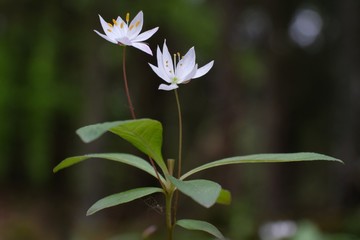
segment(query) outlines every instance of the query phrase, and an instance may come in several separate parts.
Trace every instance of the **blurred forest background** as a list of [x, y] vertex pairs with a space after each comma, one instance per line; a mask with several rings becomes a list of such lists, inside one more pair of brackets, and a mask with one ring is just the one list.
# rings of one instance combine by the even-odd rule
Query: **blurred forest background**
[[[91, 144], [83, 144], [75, 133], [75, 129], [89, 124], [130, 118], [123, 87], [122, 72], [122, 49], [104, 40], [94, 33], [93, 28], [102, 31], [98, 13], [108, 21], [129, 12], [133, 18], [139, 10], [144, 10], [144, 30], [159, 26], [159, 31], [148, 41], [153, 51], [166, 39], [170, 50], [183, 53], [195, 45], [199, 66], [215, 59], [214, 68], [205, 76], [179, 88], [184, 118], [184, 149], [185, 169], [224, 157], [257, 153], [314, 151], [342, 159], [345, 164], [319, 162], [287, 164], [267, 164], [232, 166], [207, 171], [197, 176], [218, 181], [233, 194], [232, 206], [216, 206], [206, 211], [183, 196], [179, 214], [184, 218], [205, 219], [215, 224], [231, 239], [253, 240], [281, 239], [271, 230], [262, 227], [282, 223], [296, 227], [296, 240], [341, 239], [360, 239], [360, 0], [327, 1], [273, 0], [170, 0], [97, 1], [81, 0], [0, 0], [0, 240], [39, 239], [141, 239], [135, 234], [153, 224], [160, 228], [151, 239], [161, 239], [163, 215], [151, 209], [158, 204], [148, 204], [146, 199], [100, 212], [90, 217], [85, 217], [86, 210], [97, 200], [105, 196], [135, 187], [155, 184], [154, 180], [127, 166], [95, 159], [53, 175], [52, 168], [64, 158], [91, 152], [126, 152], [138, 154], [131, 146], [110, 134]], [[177, 116], [174, 93], [156, 90], [161, 81], [151, 70], [147, 63], [155, 63], [156, 59], [134, 48], [127, 48], [127, 71], [137, 116], [157, 119], [164, 123], [164, 158], [175, 158], [177, 143]], [[186, 233], [179, 230], [179, 239], [209, 239], [205, 234]], [[155, 195], [151, 200], [163, 204]]]

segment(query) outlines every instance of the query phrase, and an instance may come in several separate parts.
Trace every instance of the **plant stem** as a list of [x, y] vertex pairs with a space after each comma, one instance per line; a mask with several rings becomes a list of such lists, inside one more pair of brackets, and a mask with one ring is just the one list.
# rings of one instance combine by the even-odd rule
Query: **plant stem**
[[169, 190], [171, 191], [165, 193], [166, 203], [166, 224], [168, 235], [168, 240], [173, 240], [173, 227], [174, 229], [172, 214], [172, 206], [173, 190]]
[[175, 94], [177, 106], [178, 112], [179, 131], [179, 136], [178, 157], [178, 178], [182, 177], [181, 176], [182, 158], [182, 120], [181, 107], [179, 99], [179, 95], [178, 94], [177, 89], [174, 90]]
[[126, 72], [126, 46], [123, 46], [123, 74], [125, 89], [126, 94], [128, 103], [132, 118], [135, 119], [136, 119], [136, 114], [135, 116], [134, 108], [132, 103], [128, 86], [128, 84]]
[[[178, 112], [179, 131], [179, 135], [178, 158], [178, 178], [182, 177], [181, 176], [182, 160], [182, 120], [181, 107], [179, 97], [177, 90], [176, 88], [175, 91], [175, 95]], [[177, 209], [179, 196], [179, 192], [178, 190], [175, 194], [174, 208], [173, 215], [173, 220], [174, 222], [176, 221]]]

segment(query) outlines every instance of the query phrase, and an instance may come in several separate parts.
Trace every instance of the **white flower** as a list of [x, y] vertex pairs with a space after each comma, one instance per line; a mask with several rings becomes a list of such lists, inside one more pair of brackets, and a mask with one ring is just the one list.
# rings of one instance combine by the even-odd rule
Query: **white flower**
[[172, 90], [178, 88], [178, 84], [182, 84], [187, 83], [192, 79], [198, 78], [204, 75], [212, 68], [214, 61], [210, 62], [204, 66], [198, 69], [198, 66], [195, 62], [195, 51], [193, 46], [181, 59], [179, 52], [172, 57], [169, 52], [165, 40], [163, 47], [162, 53], [158, 45], [157, 50], [157, 67], [149, 63], [150, 66], [157, 75], [171, 85], [161, 84], [159, 87], [160, 90]]
[[132, 46], [141, 50], [151, 55], [152, 55], [152, 52], [148, 45], [142, 42], [151, 37], [158, 29], [158, 27], [154, 28], [143, 33], [139, 34], [142, 29], [143, 25], [143, 13], [141, 10], [129, 24], [129, 20], [130, 16], [128, 12], [126, 15], [126, 22], [120, 17], [112, 20], [113, 24], [106, 22], [99, 14], [100, 21], [105, 34], [102, 34], [95, 30], [94, 31], [99, 35], [105, 39], [115, 44], [123, 45]]

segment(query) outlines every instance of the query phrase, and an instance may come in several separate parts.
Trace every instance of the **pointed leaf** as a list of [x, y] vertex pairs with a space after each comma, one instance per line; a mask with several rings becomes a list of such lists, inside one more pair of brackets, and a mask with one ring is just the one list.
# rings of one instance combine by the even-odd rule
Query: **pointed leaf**
[[87, 216], [95, 213], [96, 212], [106, 208], [129, 202], [142, 197], [158, 192], [162, 192], [164, 191], [160, 188], [150, 187], [143, 187], [145, 188], [140, 188], [134, 189], [119, 193], [111, 195], [101, 199], [91, 206], [87, 212]]
[[112, 128], [117, 126], [118, 125], [127, 123], [127, 121], [116, 121], [114, 122], [108, 122], [95, 124], [86, 126], [79, 128], [76, 132], [79, 136], [83, 142], [88, 143], [93, 141], [97, 139], [107, 132]]
[[177, 187], [179, 191], [190, 197], [195, 201], [201, 205], [208, 208], [215, 204], [216, 200], [217, 200], [221, 190], [221, 186], [217, 183], [212, 181], [199, 179], [197, 180], [182, 181], [175, 178], [171, 176], [169, 176], [170, 181]]
[[234, 157], [226, 158], [208, 163], [191, 170], [183, 175], [180, 179], [184, 179], [195, 173], [202, 171], [206, 169], [220, 166], [232, 164], [249, 163], [261, 163], [288, 162], [311, 161], [319, 160], [324, 161], [333, 161], [342, 162], [341, 160], [325, 155], [316, 153], [306, 152], [302, 152], [298, 153], [284, 153], [262, 154], [258, 154], [243, 156], [238, 156]]
[[231, 197], [231, 192], [227, 190], [223, 189], [221, 189], [221, 191], [216, 201], [216, 203], [226, 205], [230, 205], [231, 203], [232, 198]]
[[189, 230], [198, 230], [206, 232], [214, 236], [219, 239], [225, 239], [221, 232], [213, 225], [207, 222], [203, 221], [187, 219], [177, 220], [176, 225], [177, 225]]
[[[81, 156], [77, 156], [68, 158], [59, 163], [53, 170], [54, 173], [58, 171], [91, 158], [97, 158], [110, 160], [130, 165], [146, 172], [155, 177], [156, 177], [156, 174], [152, 166], [146, 161], [136, 156], [128, 154], [118, 153], [102, 153], [98, 154], [89, 154]], [[165, 182], [164, 178], [160, 175], [159, 175], [162, 181]]]
[[164, 173], [167, 173], [167, 169], [165, 164], [161, 153], [162, 141], [162, 131], [163, 131], [161, 123], [158, 121], [150, 119], [136, 119], [138, 120], [133, 120], [110, 122], [103, 123], [91, 125], [78, 129], [77, 133], [81, 138], [85, 142], [90, 142], [98, 138], [103, 134], [108, 131], [113, 133], [119, 136], [129, 142], [141, 151], [151, 157], [160, 167]]

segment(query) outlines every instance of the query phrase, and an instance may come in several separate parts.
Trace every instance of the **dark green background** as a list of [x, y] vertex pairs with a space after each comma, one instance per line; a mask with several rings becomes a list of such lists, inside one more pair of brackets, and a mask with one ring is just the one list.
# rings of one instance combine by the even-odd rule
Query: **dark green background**
[[[108, 239], [112, 236], [142, 230], [151, 224], [159, 225], [158, 238], [164, 230], [162, 223], [164, 216], [154, 211], [141, 200], [88, 217], [84, 216], [87, 208], [99, 198], [134, 187], [157, 184], [137, 170], [112, 163], [93, 160], [54, 175], [51, 169], [65, 157], [91, 152], [127, 152], [138, 154], [130, 145], [110, 134], [91, 144], [83, 144], [74, 133], [77, 128], [89, 124], [130, 118], [122, 83], [122, 48], [104, 40], [94, 33], [93, 28], [102, 31], [97, 14], [101, 14], [107, 21], [130, 12], [133, 18], [140, 9], [144, 11], [144, 30], [159, 26], [159, 30], [148, 42], [154, 53], [166, 37], [170, 51], [185, 53], [190, 47], [195, 46], [199, 66], [215, 59], [215, 65], [207, 75], [186, 85], [181, 85], [179, 91], [183, 109], [184, 125], [184, 152], [185, 170], [223, 157], [256, 153], [314, 151], [342, 159], [346, 164], [330, 163], [266, 164], [225, 167], [201, 173], [198, 177], [216, 180], [233, 193], [233, 204], [227, 207], [218, 206], [206, 211], [183, 196], [179, 215], [186, 218], [204, 219], [214, 223], [231, 239], [259, 239], [258, 228], [266, 222], [291, 219], [301, 226], [303, 220], [311, 221], [324, 234], [324, 239], [360, 239], [359, 135], [360, 129], [360, 4], [359, 0], [301, 1], [297, 0], [253, 1], [223, 0], [178, 0], [100, 1], [78, 0], [19, 1], [1, 0], [0, 8], [0, 239]], [[177, 113], [173, 92], [158, 91], [157, 87], [162, 81], [151, 70], [147, 63], [156, 63], [156, 59], [134, 48], [127, 48], [127, 59], [129, 84], [138, 117], [158, 118], [164, 125], [164, 157], [177, 158]], [[290, 38], [288, 31], [294, 17], [303, 9], [311, 9], [320, 15], [323, 23], [320, 35], [312, 45], [303, 48]], [[178, 239], [192, 238], [196, 235], [184, 235]], [[155, 196], [161, 206], [161, 199]]]

